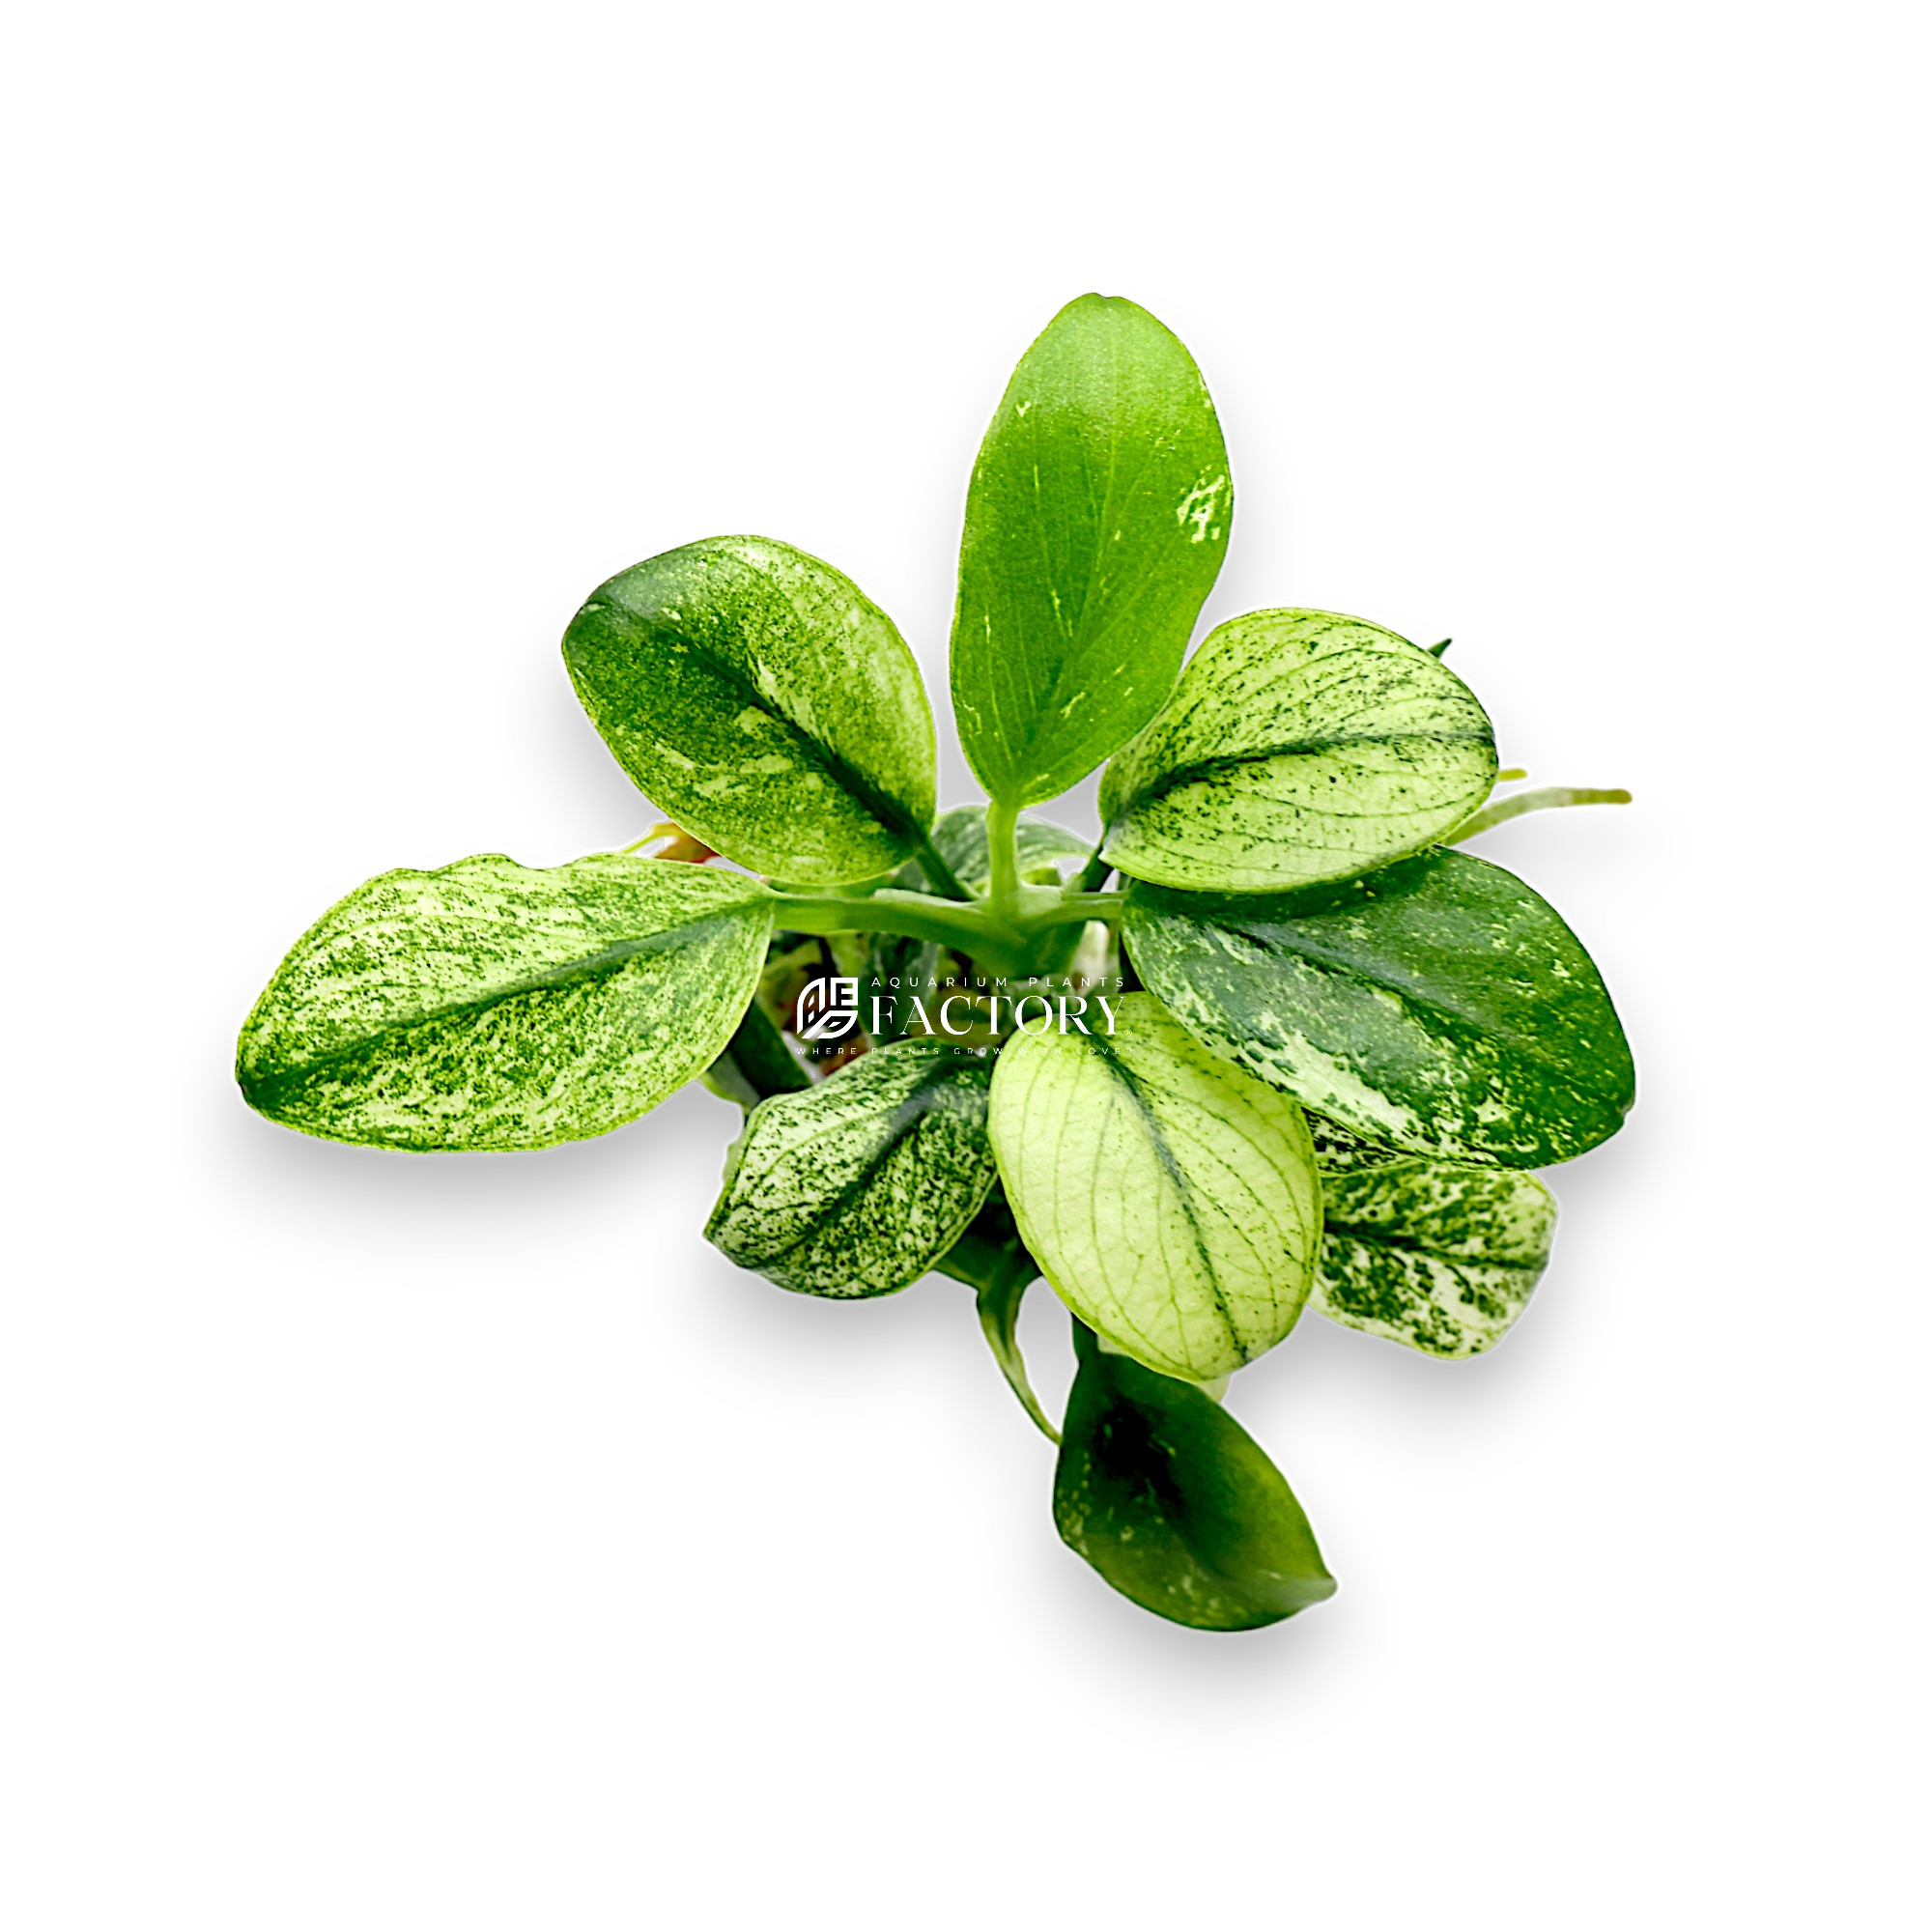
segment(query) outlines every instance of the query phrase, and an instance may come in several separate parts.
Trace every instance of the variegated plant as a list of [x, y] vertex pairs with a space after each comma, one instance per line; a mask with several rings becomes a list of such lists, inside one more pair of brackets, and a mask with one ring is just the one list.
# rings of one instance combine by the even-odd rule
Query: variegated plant
[[[1059, 1450], [1054, 1514], [1063, 1538], [1134, 1602], [1198, 1629], [1245, 1629], [1286, 1618], [1335, 1588], [1290, 1487], [1221, 1404], [1227, 1377], [1285, 1338], [1305, 1309], [1443, 1358], [1488, 1350], [1520, 1314], [1548, 1257], [1555, 1204], [1528, 1170], [1576, 1157], [1616, 1131], [1634, 1097], [1632, 1059], [1604, 984], [1577, 938], [1533, 890], [1453, 845], [1519, 810], [1625, 797], [1562, 789], [1503, 797], [1489, 718], [1440, 656], [1361, 619], [1298, 609], [1232, 618], [1182, 660], [1229, 538], [1233, 489], [1213, 405], [1185, 348], [1134, 303], [1087, 296], [1063, 310], [1021, 361], [983, 442], [968, 497], [951, 659], [955, 720], [988, 802], [936, 814], [934, 723], [914, 661], [891, 619], [834, 568], [770, 538], [719, 537], [658, 555], [601, 585], [569, 625], [563, 652], [578, 693], [615, 756], [668, 821], [636, 846], [540, 870], [493, 855], [378, 877], [330, 909], [289, 952], [242, 1030], [237, 1075], [251, 1106], [301, 1132], [399, 1150], [536, 1149], [619, 1127], [696, 1076], [746, 1111], [706, 1232], [727, 1256], [790, 1290], [842, 1299], [896, 1293], [936, 1269], [975, 1288], [983, 1333], [1019, 1399]], [[1021, 1296], [1042, 1276], [1072, 1314], [1078, 1371], [1060, 1431], [1035, 1399], [1014, 1338]], [[1097, 842], [1030, 815], [1106, 761]]]

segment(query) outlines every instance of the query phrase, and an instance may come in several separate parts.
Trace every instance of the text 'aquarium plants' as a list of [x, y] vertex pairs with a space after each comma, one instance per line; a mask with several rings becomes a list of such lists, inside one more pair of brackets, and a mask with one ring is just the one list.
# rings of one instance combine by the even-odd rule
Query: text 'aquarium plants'
[[[657, 554], [598, 587], [564, 635], [568, 674], [611, 751], [667, 821], [639, 845], [536, 870], [496, 854], [377, 876], [326, 913], [290, 950], [241, 1031], [237, 1074], [248, 1103], [282, 1125], [342, 1141], [415, 1151], [529, 1150], [611, 1131], [696, 1078], [744, 1110], [705, 1232], [729, 1259], [796, 1293], [856, 1300], [899, 1292], [935, 1270], [971, 1286], [990, 1350], [1035, 1424], [1059, 1444], [1052, 1503], [1059, 1534], [1113, 1586], [1151, 1611], [1202, 1630], [1243, 1630], [1287, 1618], [1335, 1590], [1292, 1488], [1223, 1405], [1229, 1377], [1284, 1340], [1307, 1311], [1442, 1358], [1487, 1350], [1521, 1313], [1548, 1258], [1556, 1208], [1531, 1170], [1576, 1157], [1616, 1132], [1634, 1097], [1632, 1057], [1605, 986], [1578, 940], [1535, 891], [1456, 842], [1520, 810], [1626, 796], [1557, 788], [1492, 800], [1501, 773], [1483, 706], [1435, 651], [1355, 616], [1291, 608], [1233, 617], [1185, 653], [1230, 538], [1231, 471], [1210, 396], [1184, 346], [1133, 302], [1089, 295], [1064, 308], [1019, 363], [982, 444], [968, 493], [950, 660], [953, 716], [986, 803], [936, 812], [934, 723], [915, 662], [890, 617], [830, 565], [769, 537], [721, 536]], [[1070, 1313], [1078, 1371], [1058, 1431], [1031, 1390], [1014, 1338], [1021, 1297], [1042, 1277]], [[1097, 843], [1033, 813], [1103, 764]]]

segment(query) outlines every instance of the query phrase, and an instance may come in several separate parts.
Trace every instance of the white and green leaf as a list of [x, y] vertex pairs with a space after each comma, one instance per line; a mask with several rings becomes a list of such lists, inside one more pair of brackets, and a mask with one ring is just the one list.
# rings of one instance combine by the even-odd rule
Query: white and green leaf
[[1594, 963], [1552, 907], [1509, 872], [1464, 854], [1438, 850], [1348, 884], [1279, 895], [1182, 894], [1135, 884], [1124, 914], [1127, 950], [1143, 980], [1203, 1044], [1358, 1134], [1409, 1151], [1511, 1167], [1535, 1167], [1573, 1158], [1616, 1132], [1634, 1098], [1634, 1072], [1623, 1030]]
[[526, 868], [500, 855], [483, 855], [433, 871], [395, 870], [368, 882], [326, 913], [284, 958], [241, 1032], [236, 1075], [250, 1105], [280, 1123], [325, 1138], [420, 1151], [530, 1149], [605, 1133], [642, 1113], [707, 1067], [730, 1039], [756, 985], [772, 923], [771, 895], [753, 879], [696, 867], [602, 854], [550, 869]]
[[1159, 1374], [1205, 1382], [1230, 1373], [1264, 1352], [1292, 1329], [1310, 1290], [1321, 1231], [1320, 1184], [1301, 1110], [1271, 1088], [1205, 1050], [1146, 993], [1124, 996], [1111, 1038], [1055, 1032], [1011, 1037], [1002, 1049], [993, 1082], [990, 1131], [1005, 1189], [1026, 1246], [1065, 1303], [1111, 1343]]
[[1149, 722], [1166, 699], [1226, 548], [1234, 501], [1225, 448], [1210, 398], [1191, 356], [1170, 330], [1130, 300], [1087, 295], [1064, 308], [1020, 361], [985, 437], [969, 486], [952, 647], [952, 691], [965, 754], [991, 796], [1012, 806], [1037, 802], [1065, 792]]
[[1324, 611], [1283, 610], [1250, 613], [1218, 626], [1192, 659], [1165, 709], [1108, 767], [1100, 790], [1104, 858], [1128, 876], [1171, 887], [1236, 892], [1277, 891], [1356, 876], [1422, 849], [1468, 817], [1487, 799], [1497, 769], [1491, 724], [1473, 694], [1431, 653], [1372, 623]]
[[580, 697], [610, 748], [640, 789], [686, 831], [743, 866], [800, 885], [849, 882], [883, 875], [918, 849], [931, 821], [935, 796], [934, 726], [916, 665], [892, 620], [838, 571], [801, 551], [770, 539], [736, 535], [706, 540], [650, 558], [602, 584], [573, 619], [564, 640], [564, 656]]
[[1271, 1625], [1331, 1596], [1336, 1588], [1304, 1513], [1286, 1481], [1240, 1425], [1202, 1390], [1103, 1350], [1084, 1327], [1075, 1324], [1077, 1373], [1067, 1405], [1055, 1476], [1054, 1512], [1058, 1532], [1110, 1585], [1143, 1607], [1191, 1628], [1230, 1631]]
[[983, 1060], [937, 1040], [905, 1039], [872, 1050], [809, 1091], [774, 1096], [752, 1113], [728, 1158], [724, 1184], [705, 1233], [730, 1259], [795, 1292], [846, 1298], [890, 1294], [917, 1280], [952, 1248], [983, 1203], [996, 1176], [985, 1126], [990, 1069]]
[[1531, 1174], [1418, 1159], [1400, 1159], [1346, 1172], [1323, 1171], [1324, 1236], [1312, 1306], [1330, 1319], [1442, 1358], [1465, 1358], [1492, 1347], [1521, 1314], [1548, 1262], [1556, 1221], [1556, 1204], [1547, 1188]]

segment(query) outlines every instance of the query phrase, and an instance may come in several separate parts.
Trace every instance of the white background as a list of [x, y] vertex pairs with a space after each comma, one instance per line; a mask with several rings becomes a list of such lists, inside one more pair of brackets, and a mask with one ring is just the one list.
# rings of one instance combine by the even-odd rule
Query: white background
[[[1925, 508], [1923, 16], [1905, 5], [1071, 7], [69, 6], [14, 27], [5, 84], [8, 297], [9, 1271], [0, 1356], [1, 1917], [19, 1929], [950, 1926], [1902, 1926], [1921, 1922], [1925, 1473], [1917, 1423], [1927, 1306], [1922, 1152]], [[696, 1089], [610, 1140], [533, 1156], [411, 1158], [302, 1141], [246, 1113], [229, 1078], [234, 1029], [288, 942], [364, 875], [495, 849], [545, 864], [635, 838], [652, 819], [574, 704], [556, 642], [593, 584], [648, 554], [720, 531], [769, 532], [835, 560], [898, 618], [939, 695], [967, 468], [1011, 363], [1062, 301], [1088, 289], [1134, 296], [1189, 342], [1218, 398], [1239, 493], [1231, 560], [1207, 614], [1311, 603], [1440, 638], [1536, 780], [1631, 786], [1635, 806], [1519, 823], [1483, 845], [1555, 899], [1602, 962], [1636, 1043], [1642, 1099], [1626, 1135], [1555, 1178], [1565, 1228], [1537, 1305], [1494, 1357], [1443, 1366], [1310, 1319], [1230, 1400], [1294, 1482], [1343, 1586], [1333, 1603], [1265, 1634], [1210, 1637], [1161, 1625], [1108, 1592], [1052, 1535], [1049, 1458], [994, 1374], [963, 1289], [935, 1279], [881, 1305], [817, 1305], [733, 1271], [698, 1235], [736, 1116]], [[1036, 1293], [1024, 1333], [1056, 1403], [1069, 1372], [1064, 1321]], [[942, 798], [970, 795], [949, 731]]]

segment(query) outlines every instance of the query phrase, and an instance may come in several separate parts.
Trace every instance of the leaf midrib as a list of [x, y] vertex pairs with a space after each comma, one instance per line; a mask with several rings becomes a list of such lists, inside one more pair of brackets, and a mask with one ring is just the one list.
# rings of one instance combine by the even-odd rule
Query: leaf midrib
[[781, 700], [759, 690], [743, 669], [696, 637], [664, 624], [656, 614], [629, 611], [647, 633], [661, 631], [672, 637], [698, 668], [724, 685], [741, 705], [778, 718], [805, 754], [834, 785], [858, 802], [871, 817], [900, 837], [917, 841], [927, 830], [893, 796], [812, 733]]
[[[967, 1070], [942, 1062], [925, 1068], [891, 1110], [883, 1138], [865, 1162], [859, 1174], [837, 1189], [799, 1236], [763, 1255], [760, 1264], [779, 1263], [824, 1236], [826, 1223], [835, 1219], [852, 1201], [868, 1191], [879, 1170], [935, 1110], [930, 1103], [937, 1093]], [[788, 1154], [837, 1130], [846, 1122], [836, 1122], [784, 1150]]]
[[1133, 792], [1115, 814], [1115, 822], [1143, 806], [1157, 802], [1186, 785], [1210, 783], [1252, 765], [1279, 757], [1319, 756], [1350, 745], [1391, 746], [1415, 743], [1492, 745], [1492, 734], [1487, 731], [1438, 731], [1420, 729], [1413, 730], [1340, 733], [1269, 745], [1201, 760], [1171, 770]]
[[387, 1042], [445, 1020], [484, 1012], [530, 992], [558, 989], [604, 976], [643, 955], [683, 950], [711, 936], [711, 928], [726, 927], [738, 915], [731, 911], [719, 911], [667, 932], [644, 935], [609, 946], [594, 953], [527, 975], [479, 998], [422, 1008], [305, 1060], [286, 1060], [273, 1063], [273, 1070], [250, 1077], [250, 1094], [271, 1094], [308, 1079], [315, 1073], [364, 1057]]
[[[1191, 1187], [1149, 1101], [1143, 1082], [1120, 1057], [1097, 1056], [1126, 1093], [1145, 1125], [1147, 1136], [1163, 1170], [1173, 1183], [1216, 1308], [1234, 1349], [1244, 1365], [1255, 1358], [1236, 1329], [1234, 1317], [1193, 1206]], [[1177, 1301], [1173, 1303], [1178, 1318], [1180, 1312]]]

